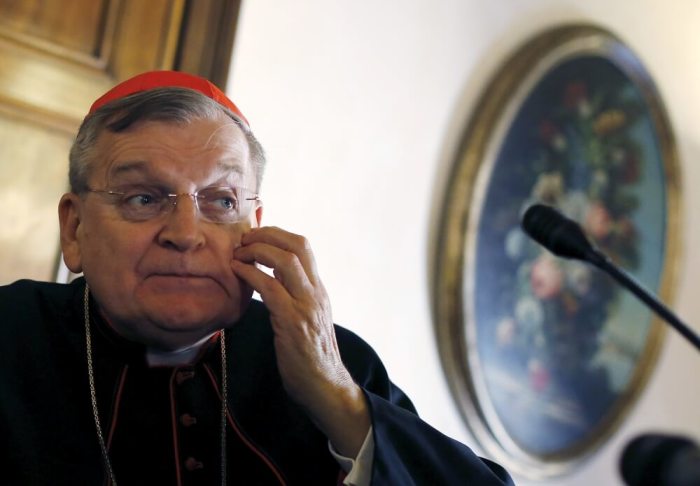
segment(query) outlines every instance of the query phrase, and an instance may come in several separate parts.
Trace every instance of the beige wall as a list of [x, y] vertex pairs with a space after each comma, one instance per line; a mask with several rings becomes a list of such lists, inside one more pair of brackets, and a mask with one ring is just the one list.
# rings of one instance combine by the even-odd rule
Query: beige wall
[[[335, 320], [358, 332], [378, 350], [395, 381], [409, 393], [424, 418], [443, 432], [474, 445], [448, 391], [438, 357], [430, 314], [429, 263], [437, 206], [454, 145], [483, 85], [507, 53], [535, 32], [563, 21], [591, 21], [615, 31], [637, 52], [658, 83], [676, 130], [684, 170], [685, 256], [675, 310], [698, 329], [700, 302], [693, 289], [700, 287], [700, 216], [698, 196], [691, 190], [700, 177], [700, 2], [689, 0], [369, 0], [330, 2], [323, 0], [252, 0], [244, 2], [237, 37], [229, 92], [243, 110], [269, 153], [269, 169], [264, 186], [265, 221], [308, 236], [314, 247], [320, 270], [332, 299]], [[651, 429], [682, 432], [700, 440], [700, 357], [679, 337], [670, 333], [651, 383], [618, 434], [572, 475], [549, 482], [563, 485], [620, 484], [615, 466], [621, 447], [633, 435]]]

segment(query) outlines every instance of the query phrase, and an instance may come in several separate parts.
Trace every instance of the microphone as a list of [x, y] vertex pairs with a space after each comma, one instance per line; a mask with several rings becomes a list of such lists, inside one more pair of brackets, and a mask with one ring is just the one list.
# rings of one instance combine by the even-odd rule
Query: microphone
[[628, 443], [624, 450], [619, 464], [622, 477], [628, 486], [692, 486], [700, 484], [700, 449], [697, 444], [685, 437], [659, 434], [645, 434], [639, 436]]
[[590, 242], [579, 225], [574, 221], [564, 216], [558, 211], [552, 207], [540, 204], [536, 204], [529, 207], [525, 212], [522, 219], [522, 227], [529, 236], [556, 255], [563, 257], [584, 260], [595, 264], [601, 259], [606, 259]]
[[700, 351], [700, 337], [695, 333], [658, 299], [645, 289], [623, 270], [612, 263], [609, 258], [592, 245], [579, 225], [574, 221], [566, 217], [552, 207], [540, 204], [534, 204], [527, 209], [523, 215], [521, 225], [526, 234], [557, 256], [582, 260], [589, 262], [607, 273], [636, 296], [673, 327]]

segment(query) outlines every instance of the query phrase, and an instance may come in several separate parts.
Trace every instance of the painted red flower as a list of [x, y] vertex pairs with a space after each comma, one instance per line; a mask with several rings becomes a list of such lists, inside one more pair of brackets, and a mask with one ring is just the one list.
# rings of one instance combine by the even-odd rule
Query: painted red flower
[[571, 82], [566, 86], [564, 94], [564, 106], [568, 108], [575, 108], [579, 106], [579, 104], [587, 100], [587, 89], [584, 83], [580, 82]]
[[544, 253], [533, 262], [530, 279], [533, 295], [540, 299], [546, 300], [556, 297], [561, 291], [564, 279], [564, 275], [556, 260], [549, 254]]
[[548, 386], [550, 382], [550, 373], [542, 364], [539, 360], [533, 359], [528, 364], [529, 377], [531, 386], [535, 391], [540, 392], [545, 390]]
[[641, 174], [641, 165], [638, 157], [632, 154], [627, 154], [629, 155], [625, 158], [621, 176], [623, 182], [629, 184], [634, 183], [638, 181]]
[[598, 240], [605, 238], [611, 231], [613, 224], [612, 218], [606, 207], [601, 202], [593, 202], [589, 207], [584, 220], [584, 227], [588, 233], [594, 238]]
[[622, 239], [627, 240], [635, 238], [637, 236], [637, 232], [633, 222], [628, 218], [624, 218], [619, 220], [616, 224], [616, 234]]
[[559, 132], [559, 131], [555, 124], [548, 120], [543, 120], [539, 126], [539, 134], [542, 139], [546, 142], [550, 142]]

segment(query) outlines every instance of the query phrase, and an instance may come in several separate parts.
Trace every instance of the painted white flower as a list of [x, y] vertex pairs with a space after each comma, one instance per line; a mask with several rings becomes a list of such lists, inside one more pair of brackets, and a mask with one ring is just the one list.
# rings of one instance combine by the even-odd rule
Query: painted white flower
[[590, 103], [586, 100], [582, 100], [578, 105], [577, 107], [579, 115], [582, 118], [588, 118], [591, 116], [592, 112], [592, 107]]
[[533, 331], [542, 325], [544, 318], [544, 314], [541, 303], [536, 299], [530, 296], [523, 296], [517, 302], [515, 308], [515, 317], [518, 323], [524, 327], [527, 330]]
[[567, 261], [565, 267], [566, 280], [567, 286], [575, 295], [580, 296], [587, 294], [590, 290], [592, 279], [592, 275], [591, 268], [587, 265], [581, 262], [575, 261]]
[[534, 262], [532, 266], [530, 278], [531, 289], [533, 294], [540, 299], [551, 299], [557, 297], [561, 292], [564, 279], [563, 272], [561, 268], [560, 261], [548, 253], [543, 252]]
[[508, 231], [505, 240], [505, 253], [510, 259], [515, 260], [522, 258], [528, 241], [521, 229], [517, 227], [515, 227]]
[[532, 189], [532, 195], [535, 199], [548, 204], [556, 204], [560, 199], [564, 193], [564, 183], [562, 174], [559, 172], [547, 172], [539, 175], [535, 184]]
[[511, 317], [506, 317], [501, 319], [497, 325], [496, 331], [496, 335], [497, 341], [500, 346], [506, 346], [510, 345], [513, 341], [515, 335], [516, 329], [516, 321]]
[[608, 188], [610, 182], [609, 177], [606, 171], [600, 169], [596, 169], [593, 173], [589, 190], [595, 197], [600, 195], [604, 193]]
[[590, 201], [588, 197], [583, 191], [575, 190], [567, 193], [561, 202], [560, 209], [566, 216], [576, 221], [582, 221], [586, 214], [587, 214]]
[[552, 141], [552, 145], [554, 149], [560, 152], [564, 152], [566, 150], [567, 146], [567, 142], [566, 138], [562, 135], [558, 134], [553, 137]]

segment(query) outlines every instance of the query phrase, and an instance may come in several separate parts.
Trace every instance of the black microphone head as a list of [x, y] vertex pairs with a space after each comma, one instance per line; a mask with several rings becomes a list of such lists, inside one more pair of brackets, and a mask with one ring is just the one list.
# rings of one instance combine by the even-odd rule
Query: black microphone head
[[580, 226], [574, 221], [566, 217], [552, 207], [541, 204], [534, 204], [527, 209], [523, 215], [521, 225], [524, 231], [532, 238], [557, 256], [585, 260], [590, 260], [594, 253], [593, 247], [586, 237]]
[[684, 437], [664, 434], [644, 434], [635, 438], [626, 445], [622, 454], [619, 465], [621, 474], [627, 485], [636, 486], [671, 485], [675, 486], [696, 485], [700, 475], [700, 464], [697, 446], [693, 441]]

